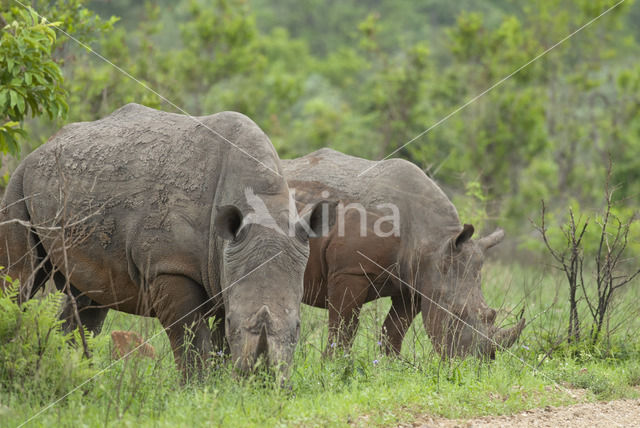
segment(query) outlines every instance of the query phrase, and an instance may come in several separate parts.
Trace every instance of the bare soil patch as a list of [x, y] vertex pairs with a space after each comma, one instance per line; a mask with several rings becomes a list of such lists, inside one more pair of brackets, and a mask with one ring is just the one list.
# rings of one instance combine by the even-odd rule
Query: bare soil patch
[[456, 420], [440, 418], [435, 418], [427, 416], [421, 418], [409, 426], [425, 428], [461, 428], [502, 427], [541, 427], [596, 427], [600, 428], [629, 427], [640, 427], [640, 399], [623, 399], [606, 402], [585, 403], [564, 407], [557, 407], [549, 406], [542, 408], [533, 409], [516, 414], [499, 416], [489, 416], [465, 420]]

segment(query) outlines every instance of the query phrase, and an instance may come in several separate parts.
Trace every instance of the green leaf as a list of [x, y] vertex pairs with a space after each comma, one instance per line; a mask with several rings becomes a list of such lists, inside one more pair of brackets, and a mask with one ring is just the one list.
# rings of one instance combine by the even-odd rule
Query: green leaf
[[20, 96], [18, 96], [17, 99], [17, 105], [20, 112], [20, 113], [24, 115], [25, 111], [25, 102], [24, 97]]
[[33, 76], [38, 83], [42, 85], [46, 84], [46, 81], [42, 75], [40, 71], [39, 73], [34, 73]]
[[5, 153], [10, 152], [8, 153], [15, 154], [16, 150], [16, 145], [15, 140], [11, 134], [11, 133], [7, 132], [6, 134], [5, 132], [5, 144], [3, 148], [2, 148]]
[[28, 105], [31, 110], [31, 115], [35, 117], [36, 116], [40, 115], [40, 113], [37, 101], [34, 97], [28, 97], [27, 100]]
[[51, 103], [47, 108], [48, 115], [50, 119], [51, 120], [55, 119], [58, 115], [59, 113], [57, 104], [53, 103]]
[[10, 98], [10, 107], [13, 108], [15, 107], [17, 103], [18, 95], [15, 91], [11, 90], [9, 90]]

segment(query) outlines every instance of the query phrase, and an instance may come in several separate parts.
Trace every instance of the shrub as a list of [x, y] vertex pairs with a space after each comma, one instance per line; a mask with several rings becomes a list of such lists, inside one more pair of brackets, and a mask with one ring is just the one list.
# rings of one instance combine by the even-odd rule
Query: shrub
[[11, 394], [19, 394], [22, 399], [28, 396], [34, 399], [44, 401], [65, 394], [93, 374], [96, 370], [91, 367], [89, 360], [84, 359], [81, 347], [75, 346], [78, 334], [64, 334], [61, 329], [61, 322], [58, 318], [58, 312], [63, 296], [60, 292], [52, 293], [38, 299], [33, 299], [21, 305], [17, 304], [18, 283], [6, 277], [9, 287], [0, 291], [0, 391]]
[[[640, 277], [640, 270], [637, 254], [637, 246], [633, 238], [638, 232], [638, 213], [616, 207], [614, 196], [615, 187], [610, 184], [612, 169], [610, 162], [607, 172], [602, 212], [593, 215], [593, 221], [588, 217], [574, 214], [574, 208], [570, 206], [568, 221], [554, 232], [563, 236], [556, 243], [548, 231], [545, 218], [546, 208], [543, 200], [540, 224], [535, 226], [542, 237], [546, 247], [559, 269], [565, 274], [569, 291], [569, 324], [567, 338], [569, 343], [578, 342], [584, 339], [578, 307], [586, 305], [592, 321], [588, 333], [588, 339], [592, 345], [596, 345], [602, 338], [603, 333], [609, 342], [608, 322], [614, 309], [614, 299], [635, 280]], [[630, 316], [637, 316], [637, 309], [633, 309]], [[589, 276], [588, 267], [592, 267], [593, 272]]]

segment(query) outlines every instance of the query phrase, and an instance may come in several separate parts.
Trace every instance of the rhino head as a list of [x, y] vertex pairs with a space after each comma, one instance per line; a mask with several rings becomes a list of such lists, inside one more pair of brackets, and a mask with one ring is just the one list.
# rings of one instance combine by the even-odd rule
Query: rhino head
[[436, 350], [443, 356], [464, 356], [471, 354], [476, 356], [494, 358], [496, 349], [509, 348], [517, 339], [525, 326], [525, 320], [521, 319], [515, 326], [509, 329], [502, 329], [495, 326], [496, 311], [487, 305], [482, 294], [481, 281], [481, 273], [485, 252], [490, 248], [501, 242], [505, 233], [500, 229], [485, 237], [477, 240], [470, 239], [475, 229], [470, 225], [464, 225], [463, 230], [440, 247], [433, 262], [428, 264], [426, 283], [430, 284], [430, 290], [422, 300], [423, 321]]
[[218, 235], [225, 239], [222, 292], [225, 305], [225, 331], [235, 369], [242, 373], [249, 372], [259, 364], [263, 367], [274, 368], [286, 377], [300, 333], [300, 307], [303, 294], [303, 277], [309, 253], [308, 239], [323, 228], [328, 228], [328, 204], [319, 203], [304, 216], [298, 217], [295, 205], [288, 207], [296, 213], [292, 218], [287, 211], [270, 215], [268, 221], [264, 219], [251, 219], [234, 206], [227, 206], [219, 210], [215, 222]]

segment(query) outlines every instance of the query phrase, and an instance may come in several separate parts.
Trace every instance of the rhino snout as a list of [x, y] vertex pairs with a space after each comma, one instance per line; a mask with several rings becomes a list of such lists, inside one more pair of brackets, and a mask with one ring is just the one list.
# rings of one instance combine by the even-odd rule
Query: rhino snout
[[274, 348], [270, 342], [269, 336], [265, 325], [264, 324], [257, 334], [243, 328], [244, 343], [235, 364], [236, 368], [244, 373], [248, 373], [257, 367], [257, 364], [268, 366], [277, 359], [272, 355]]
[[261, 358], [264, 358], [268, 365], [269, 347], [267, 333], [267, 329], [265, 324], [263, 324], [261, 330], [258, 340], [258, 342], [255, 353], [256, 353], [256, 361]]
[[256, 368], [257, 363], [266, 367], [279, 364], [282, 357], [276, 336], [274, 336], [274, 332], [277, 328], [276, 323], [267, 305], [263, 305], [255, 314], [247, 319], [242, 323], [241, 334], [242, 345], [239, 357], [236, 361], [236, 368], [243, 372], [249, 372]]

